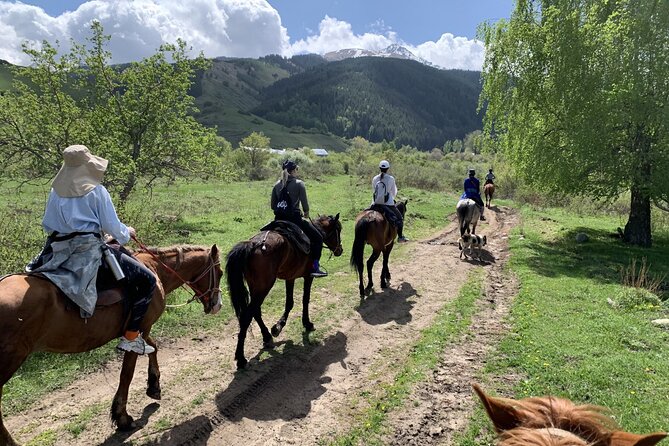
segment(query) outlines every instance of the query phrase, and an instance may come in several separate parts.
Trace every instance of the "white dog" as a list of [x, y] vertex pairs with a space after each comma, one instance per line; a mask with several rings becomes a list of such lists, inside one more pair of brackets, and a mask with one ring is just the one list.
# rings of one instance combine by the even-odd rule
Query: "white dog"
[[464, 253], [466, 259], [468, 258], [466, 250], [468, 250], [470, 256], [474, 257], [474, 250], [477, 250], [477, 259], [481, 261], [481, 255], [482, 247], [487, 244], [487, 239], [485, 235], [482, 237], [478, 235], [474, 234], [463, 234], [458, 241], [460, 251], [460, 257], [461, 259]]

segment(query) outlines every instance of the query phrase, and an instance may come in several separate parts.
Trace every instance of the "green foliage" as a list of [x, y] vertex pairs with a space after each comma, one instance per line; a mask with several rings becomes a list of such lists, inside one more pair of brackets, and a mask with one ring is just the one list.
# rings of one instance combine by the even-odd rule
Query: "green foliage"
[[560, 0], [556, 1], [519, 0], [510, 20], [491, 26], [483, 26], [481, 34], [486, 46], [486, 58], [483, 71], [484, 84], [480, 104], [487, 107], [485, 119], [486, 133], [494, 138], [520, 176], [536, 189], [612, 199], [625, 191], [632, 190], [630, 218], [624, 234], [629, 242], [650, 246], [650, 200], [668, 209], [669, 185], [664, 174], [669, 168], [669, 58], [669, 3], [661, 0], [619, 0], [603, 2]]
[[194, 111], [193, 98], [187, 95], [196, 71], [205, 69], [208, 65], [204, 58], [188, 59], [185, 41], [161, 46], [155, 55], [123, 67], [110, 67], [111, 54], [104, 49], [108, 41], [99, 22], [93, 22], [88, 46], [75, 44], [69, 53], [57, 59], [57, 49], [45, 41], [41, 50], [23, 48], [33, 61], [30, 68], [15, 67], [14, 90], [0, 96], [0, 139], [5, 143], [0, 146], [0, 161], [6, 174], [34, 177], [50, 177], [61, 165], [61, 150], [71, 144], [86, 144], [95, 153], [111, 160], [105, 182], [111, 189], [118, 191], [122, 200], [126, 199], [141, 176], [150, 183], [159, 178], [173, 179], [177, 176], [200, 171], [216, 148], [214, 131], [198, 124], [190, 114]]
[[463, 137], [467, 133], [480, 128], [481, 122], [474, 105], [480, 89], [478, 72], [436, 70], [416, 62], [393, 59], [371, 58], [358, 58], [324, 64], [274, 83], [265, 90], [262, 103], [252, 111], [264, 118], [292, 128], [313, 129], [349, 138], [360, 136], [374, 142], [395, 141], [398, 146], [408, 144], [426, 150], [442, 145], [445, 140]]

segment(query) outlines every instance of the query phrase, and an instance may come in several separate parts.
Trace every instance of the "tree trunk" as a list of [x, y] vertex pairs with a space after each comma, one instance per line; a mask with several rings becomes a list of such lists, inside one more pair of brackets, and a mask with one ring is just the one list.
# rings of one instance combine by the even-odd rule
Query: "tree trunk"
[[651, 228], [651, 204], [650, 197], [636, 185], [631, 188], [631, 204], [629, 217], [624, 230], [623, 238], [625, 242], [644, 247], [651, 247], [652, 243]]

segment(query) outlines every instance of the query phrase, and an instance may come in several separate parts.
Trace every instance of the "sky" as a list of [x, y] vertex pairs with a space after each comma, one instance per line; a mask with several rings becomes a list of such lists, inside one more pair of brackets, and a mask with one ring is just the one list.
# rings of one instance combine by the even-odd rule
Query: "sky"
[[380, 50], [392, 44], [401, 44], [418, 56], [439, 67], [480, 70], [484, 59], [484, 46], [476, 37], [477, 26], [482, 22], [493, 22], [510, 17], [514, 0], [87, 0], [0, 0], [0, 58], [15, 64], [26, 65], [31, 62], [21, 49], [23, 42], [37, 48], [44, 39], [53, 44], [58, 41], [62, 50], [67, 52], [71, 39], [82, 43], [90, 34], [89, 25], [94, 20], [99, 20], [112, 38], [108, 48], [113, 53], [112, 63], [120, 63], [138, 60], [153, 54], [162, 43], [173, 43], [179, 38], [185, 40], [197, 55], [201, 50], [207, 57], [258, 57], [269, 54], [278, 54], [288, 57], [296, 54], [313, 53], [321, 54], [345, 48]]

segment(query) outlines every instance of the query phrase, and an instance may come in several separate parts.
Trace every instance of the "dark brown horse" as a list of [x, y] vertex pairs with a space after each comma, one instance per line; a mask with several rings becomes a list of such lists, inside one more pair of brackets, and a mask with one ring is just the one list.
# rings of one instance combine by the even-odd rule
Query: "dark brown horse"
[[[32, 352], [40, 351], [60, 353], [75, 353], [88, 351], [99, 347], [120, 336], [124, 327], [124, 304], [120, 302], [106, 307], [98, 307], [90, 319], [82, 319], [78, 308], [69, 302], [61, 292], [50, 282], [39, 277], [20, 274], [9, 276], [0, 282], [0, 325], [2, 332], [0, 339], [0, 399], [3, 386]], [[205, 313], [215, 314], [222, 307], [219, 284], [222, 275], [218, 248], [214, 245], [210, 248], [189, 246], [151, 249], [150, 253], [139, 253], [136, 257], [157, 275], [158, 283], [142, 324], [141, 329], [148, 344], [156, 348], [156, 352], [149, 354], [148, 381], [147, 396], [156, 399], [161, 398], [156, 342], [150, 336], [151, 328], [166, 308], [166, 294], [180, 287], [186, 280], [197, 293], [196, 299], [202, 303]], [[120, 430], [134, 429], [134, 423], [126, 408], [129, 385], [132, 380], [138, 355], [127, 351], [124, 355], [119, 386], [113, 400], [111, 411], [112, 420]], [[12, 446], [16, 444], [4, 426], [0, 411], [0, 446]], [[178, 277], [164, 266], [176, 271]]]
[[[388, 266], [389, 257], [394, 245], [394, 241], [397, 235], [396, 227], [389, 223], [382, 213], [368, 209], [363, 211], [356, 217], [355, 234], [350, 262], [351, 266], [355, 269], [358, 275], [360, 296], [364, 297], [366, 292], [370, 292], [373, 288], [372, 269], [376, 260], [383, 252], [383, 263], [380, 280], [382, 288], [387, 288], [391, 277]], [[364, 249], [366, 244], [371, 245], [373, 251], [367, 262], [368, 284], [366, 288], [364, 287], [363, 274]], [[406, 212], [407, 200], [396, 205], [403, 217]]]
[[494, 183], [488, 183], [484, 185], [484, 193], [486, 201], [486, 207], [490, 209], [491, 200], [492, 200], [495, 189], [495, 187]]
[[656, 444], [668, 435], [663, 432], [641, 435], [621, 431], [610, 417], [605, 415], [606, 409], [598, 406], [586, 405], [576, 405], [569, 400], [552, 397], [529, 398], [517, 400], [487, 396], [478, 385], [473, 384], [474, 389], [481, 400], [498, 434], [497, 446], [651, 446]]
[[[294, 303], [293, 299], [294, 283], [297, 278], [304, 278], [302, 323], [307, 333], [315, 329], [309, 318], [310, 289], [314, 278], [310, 276], [312, 260], [277, 231], [265, 231], [256, 235], [249, 240], [237, 243], [227, 255], [226, 272], [231, 302], [239, 321], [240, 328], [235, 355], [238, 369], [244, 368], [247, 362], [244, 356], [244, 342], [251, 320], [255, 319], [261, 330], [264, 348], [273, 348], [273, 336], [278, 336], [285, 325]], [[286, 288], [286, 296], [285, 311], [277, 323], [273, 326], [271, 335], [261, 318], [261, 306], [274, 284], [277, 278], [285, 280]], [[320, 216], [312, 223], [321, 232], [325, 244], [337, 257], [343, 253], [341, 242], [341, 224], [338, 213], [336, 216]]]

